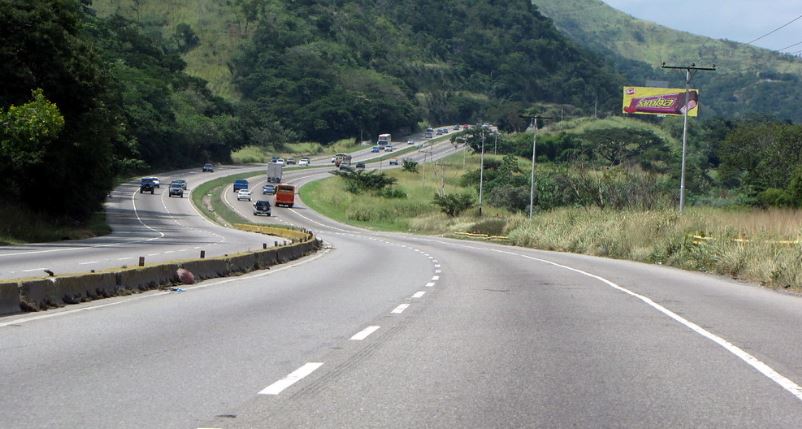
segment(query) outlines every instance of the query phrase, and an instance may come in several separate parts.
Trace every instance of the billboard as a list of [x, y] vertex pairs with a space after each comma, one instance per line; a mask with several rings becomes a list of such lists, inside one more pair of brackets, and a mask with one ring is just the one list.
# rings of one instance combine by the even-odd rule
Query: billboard
[[699, 89], [693, 89], [689, 90], [687, 107], [685, 104], [685, 89], [679, 88], [630, 87], [623, 87], [623, 113], [636, 114], [659, 115], [684, 115], [686, 108], [690, 117], [696, 117], [698, 112]]

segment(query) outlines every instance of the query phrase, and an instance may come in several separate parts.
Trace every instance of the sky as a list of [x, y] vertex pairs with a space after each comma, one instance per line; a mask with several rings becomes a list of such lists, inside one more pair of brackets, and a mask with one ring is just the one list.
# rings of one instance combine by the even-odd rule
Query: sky
[[[745, 43], [757, 38], [777, 28], [802, 15], [802, 0], [602, 0], [607, 4], [637, 18], [654, 22], [671, 28], [718, 39], [725, 39]], [[777, 51], [802, 41], [802, 17], [796, 21], [770, 35], [755, 41], [753, 45]], [[791, 53], [802, 50], [802, 43], [780, 52]]]

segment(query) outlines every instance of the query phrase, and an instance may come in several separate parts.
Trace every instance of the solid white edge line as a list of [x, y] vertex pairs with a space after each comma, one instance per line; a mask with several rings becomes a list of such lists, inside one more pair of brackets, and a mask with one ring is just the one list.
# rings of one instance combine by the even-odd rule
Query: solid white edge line
[[396, 314], [400, 314], [406, 309], [409, 307], [409, 304], [401, 304], [395, 308], [391, 313]]
[[312, 373], [324, 364], [321, 362], [310, 362], [305, 364], [288, 375], [284, 378], [275, 382], [258, 393], [261, 395], [279, 395], [282, 391], [296, 383]]
[[351, 337], [350, 340], [359, 341], [361, 341], [365, 339], [371, 334], [380, 328], [380, 326], [379, 326], [373, 325], [375, 326], [369, 326], [364, 329]]
[[578, 273], [600, 281], [612, 288], [636, 298], [705, 338], [717, 344], [746, 363], [793, 395], [798, 399], [802, 401], [802, 387], [795, 383], [755, 357], [719, 336], [682, 317], [645, 296], [631, 291], [604, 278], [581, 270], [539, 258], [493, 249], [495, 252], [514, 255], [544, 263]]
[[423, 291], [419, 291], [412, 295], [412, 298], [420, 298], [427, 292]]

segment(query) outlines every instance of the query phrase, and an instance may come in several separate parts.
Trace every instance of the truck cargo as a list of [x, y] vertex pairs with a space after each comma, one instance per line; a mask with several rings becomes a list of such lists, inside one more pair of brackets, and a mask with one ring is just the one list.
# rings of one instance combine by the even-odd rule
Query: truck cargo
[[277, 186], [277, 189], [275, 197], [275, 206], [280, 206], [293, 207], [294, 204], [295, 188], [293, 185], [282, 184]]
[[276, 163], [269, 163], [267, 169], [267, 183], [280, 183], [282, 179], [283, 171], [283, 165]]
[[381, 147], [392, 144], [391, 143], [391, 134], [381, 134], [378, 136], [378, 140], [377, 145]]

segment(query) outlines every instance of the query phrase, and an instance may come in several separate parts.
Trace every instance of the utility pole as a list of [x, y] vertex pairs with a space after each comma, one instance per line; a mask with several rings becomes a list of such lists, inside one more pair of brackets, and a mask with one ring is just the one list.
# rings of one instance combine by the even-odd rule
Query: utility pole
[[484, 152], [485, 134], [485, 130], [483, 126], [481, 129], [482, 134], [481, 143], [480, 166], [480, 179], [479, 200], [479, 204], [478, 211], [480, 218], [482, 215], [483, 188], [483, 160]]
[[533, 136], [532, 154], [531, 163], [530, 190], [529, 218], [531, 220], [533, 215], [534, 199], [534, 193], [536, 185], [535, 178], [536, 156], [536, 139], [537, 135], [538, 127], [537, 123], [538, 119], [557, 119], [553, 117], [545, 117], [537, 115], [531, 116], [534, 129]]
[[667, 69], [674, 69], [685, 70], [686, 74], [685, 82], [684, 117], [682, 144], [681, 173], [680, 182], [680, 192], [679, 213], [683, 213], [685, 198], [685, 180], [686, 158], [687, 137], [688, 123], [688, 112], [690, 109], [688, 106], [690, 81], [697, 71], [716, 71], [715, 64], [711, 67], [698, 67], [693, 63], [688, 66], [669, 66], [662, 62], [662, 68]]

